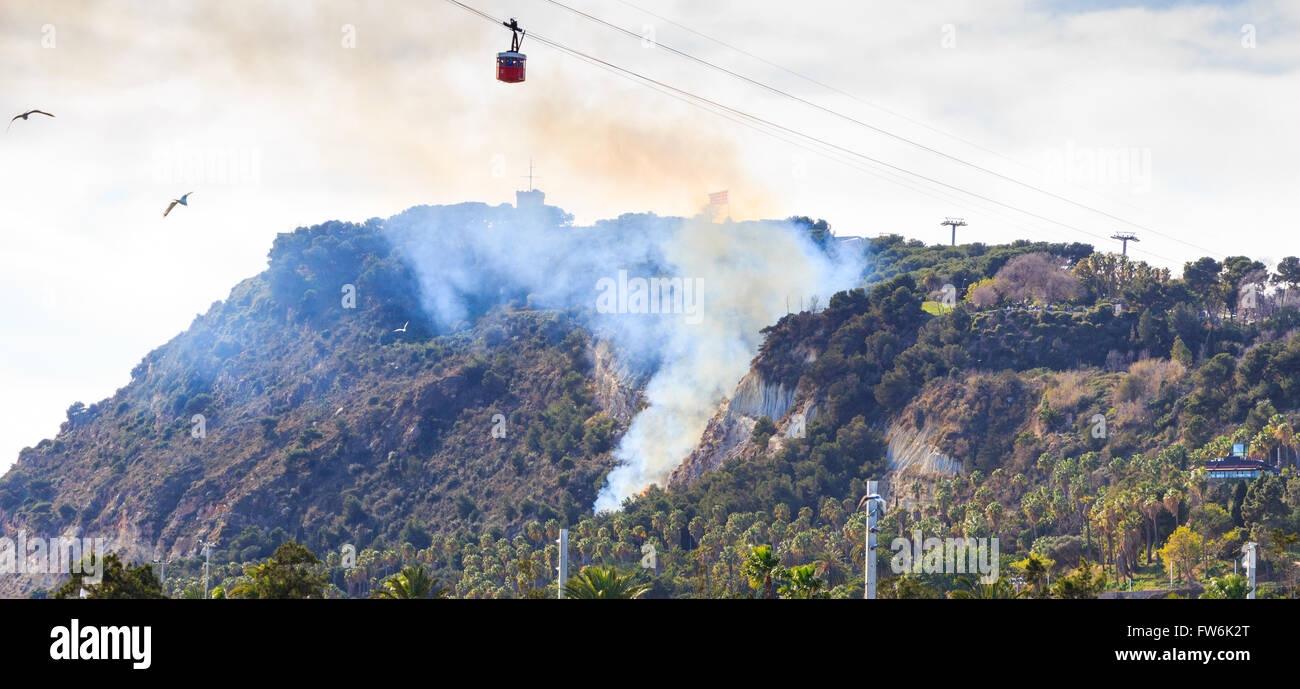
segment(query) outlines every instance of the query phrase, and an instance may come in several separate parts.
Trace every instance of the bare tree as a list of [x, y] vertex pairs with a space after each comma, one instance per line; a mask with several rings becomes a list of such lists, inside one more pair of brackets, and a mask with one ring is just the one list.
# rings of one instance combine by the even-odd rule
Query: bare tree
[[1082, 292], [1082, 284], [1069, 272], [1067, 259], [1036, 251], [1013, 258], [998, 271], [994, 279], [994, 287], [1000, 297], [1019, 302], [1036, 301], [1045, 304], [1079, 296]]

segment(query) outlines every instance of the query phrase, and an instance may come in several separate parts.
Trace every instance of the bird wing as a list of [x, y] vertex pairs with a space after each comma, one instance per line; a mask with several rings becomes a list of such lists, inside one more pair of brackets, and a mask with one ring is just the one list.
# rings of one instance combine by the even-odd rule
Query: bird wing
[[173, 200], [166, 209], [164, 213], [164, 217], [166, 217], [172, 209], [176, 206], [178, 202], [177, 200]]
[[34, 114], [40, 114], [52, 117], [56, 117], [52, 114], [44, 111], [36, 110], [32, 110], [27, 113], [27, 115]]

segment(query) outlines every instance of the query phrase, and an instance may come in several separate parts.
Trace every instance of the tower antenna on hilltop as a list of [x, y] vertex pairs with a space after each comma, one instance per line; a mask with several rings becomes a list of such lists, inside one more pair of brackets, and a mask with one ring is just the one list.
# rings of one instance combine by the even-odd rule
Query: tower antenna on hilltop
[[534, 180], [534, 171], [533, 160], [530, 156], [529, 170], [529, 174], [526, 176], [529, 180], [529, 192], [535, 191], [533, 182]]
[[952, 230], [952, 246], [955, 246], [955, 238], [956, 228], [962, 226], [967, 226], [967, 223], [961, 218], [947, 218], [941, 223], [941, 226], [951, 226]]
[[1126, 256], [1127, 252], [1127, 245], [1128, 241], [1140, 242], [1140, 240], [1134, 233], [1128, 232], [1118, 232], [1110, 237], [1114, 239], [1122, 241], [1122, 255]]
[[534, 173], [533, 159], [530, 156], [529, 167], [529, 174], [526, 176], [529, 181], [529, 187], [527, 191], [520, 190], [516, 191], [516, 207], [519, 209], [528, 209], [537, 210], [543, 207], [545, 198], [545, 194], [541, 191], [536, 189], [534, 185], [534, 180], [539, 178]]

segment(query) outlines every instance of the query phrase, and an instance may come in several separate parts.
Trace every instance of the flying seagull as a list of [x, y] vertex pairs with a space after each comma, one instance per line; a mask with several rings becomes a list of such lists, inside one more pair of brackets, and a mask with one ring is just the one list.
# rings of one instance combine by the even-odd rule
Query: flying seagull
[[55, 116], [50, 113], [38, 110], [30, 110], [12, 118], [6, 129], [8, 131], [13, 122], [21, 118], [26, 121], [31, 114], [38, 114], [45, 115], [53, 118]]
[[396, 329], [392, 332], [396, 332], [405, 333], [409, 324], [409, 320], [400, 329]]
[[163, 214], [165, 218], [177, 204], [188, 206], [187, 197], [194, 192], [188, 192], [177, 199], [173, 199]]
[[876, 493], [865, 495], [858, 504], [857, 509], [860, 509], [869, 502], [873, 502], [883, 504], [885, 502], [881, 496]]

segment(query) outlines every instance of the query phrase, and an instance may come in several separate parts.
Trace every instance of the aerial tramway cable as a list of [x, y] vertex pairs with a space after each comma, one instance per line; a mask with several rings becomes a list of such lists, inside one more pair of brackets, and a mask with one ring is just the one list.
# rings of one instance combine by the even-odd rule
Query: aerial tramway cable
[[[942, 181], [875, 158], [868, 155], [796, 130], [679, 88], [575, 49], [535, 32], [530, 32], [534, 40], [590, 63], [612, 71], [662, 92], [677, 95], [685, 99], [712, 107], [709, 111], [719, 114], [726, 113], [767, 128], [766, 133], [781, 132], [832, 151], [865, 161], [1024, 215], [1042, 221], [1063, 227], [1078, 233], [1104, 241], [1104, 237], [1084, 229]], [[496, 24], [502, 23], [500, 19], [457, 0], [445, 0], [450, 3]], [[1174, 264], [1170, 259], [1143, 249], [1143, 253]], [[825, 157], [825, 151], [817, 151]]]
[[[820, 111], [925, 151], [1000, 179], [1116, 221], [1180, 243], [1213, 256], [1223, 257], [1222, 254], [1103, 210], [948, 153], [775, 87], [656, 40], [654, 45], [671, 53], [705, 66], [780, 96], [785, 97]], [[544, 1], [591, 21], [638, 40], [645, 40], [640, 34], [555, 0]], [[731, 48], [827, 88], [864, 102], [849, 94], [769, 62], [737, 48]], [[943, 132], [918, 122], [922, 126], [942, 134]], [[1005, 158], [996, 152], [988, 151], [993, 154]]]

